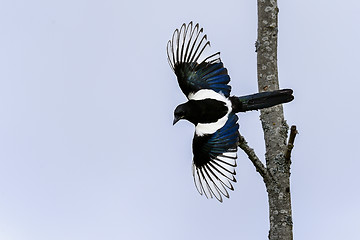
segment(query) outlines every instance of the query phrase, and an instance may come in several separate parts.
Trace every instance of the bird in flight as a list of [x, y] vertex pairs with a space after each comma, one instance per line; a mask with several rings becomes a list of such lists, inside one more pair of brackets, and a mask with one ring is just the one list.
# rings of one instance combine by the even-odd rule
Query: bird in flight
[[238, 117], [235, 113], [261, 109], [292, 101], [292, 89], [286, 89], [260, 93], [239, 97], [230, 95], [231, 87], [227, 84], [231, 81], [228, 72], [220, 58], [220, 52], [209, 55], [210, 43], [199, 24], [194, 25], [191, 21], [188, 25], [183, 24], [180, 29], [176, 29], [167, 45], [167, 54], [169, 65], [176, 75], [180, 88], [187, 98], [188, 102], [178, 105], [174, 112], [174, 124], [183, 119], [187, 120], [195, 125], [195, 132], [192, 145], [193, 151], [192, 173], [197, 190], [208, 198], [215, 198], [221, 202], [224, 196], [229, 198], [229, 194], [227, 189], [234, 190], [232, 182], [236, 182], [235, 173], [239, 136], [238, 129]]

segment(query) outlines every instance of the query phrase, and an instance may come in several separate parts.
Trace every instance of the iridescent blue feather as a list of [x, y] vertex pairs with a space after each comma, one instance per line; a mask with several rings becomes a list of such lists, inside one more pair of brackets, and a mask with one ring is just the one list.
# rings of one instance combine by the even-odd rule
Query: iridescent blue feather
[[167, 47], [168, 60], [170, 65], [177, 77], [179, 85], [184, 94], [188, 97], [190, 93], [194, 93], [202, 89], [211, 89], [218, 93], [222, 93], [225, 97], [229, 97], [231, 88], [228, 84], [230, 80], [227, 70], [221, 61], [219, 52], [214, 54], [208, 54], [207, 51], [210, 47], [210, 43], [207, 39], [207, 35], [203, 34], [203, 30], [197, 23], [194, 27], [191, 21], [188, 25], [183, 24], [180, 30], [175, 31], [171, 41], [169, 41]]

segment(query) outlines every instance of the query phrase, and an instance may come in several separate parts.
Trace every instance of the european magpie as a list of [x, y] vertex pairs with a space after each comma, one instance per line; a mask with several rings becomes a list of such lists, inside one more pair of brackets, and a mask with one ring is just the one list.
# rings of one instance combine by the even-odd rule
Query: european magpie
[[220, 52], [213, 54], [208, 54], [210, 43], [199, 24], [194, 25], [191, 21], [188, 25], [183, 24], [180, 29], [176, 29], [173, 34], [172, 39], [167, 42], [167, 55], [170, 66], [177, 77], [178, 83], [182, 91], [189, 100], [175, 108], [173, 125], [182, 119], [186, 119], [195, 125], [195, 132], [193, 140], [193, 154], [192, 173], [197, 190], [202, 196], [203, 192], [208, 199], [214, 197], [222, 203], [222, 196], [229, 197], [227, 188], [233, 190], [232, 182], [236, 182], [235, 173], [237, 154], [237, 149], [239, 138], [238, 127], [238, 118], [235, 113], [261, 109], [288, 102], [293, 101], [292, 90], [287, 89], [258, 93], [240, 97], [230, 96], [231, 87], [228, 85], [230, 77], [220, 58]]

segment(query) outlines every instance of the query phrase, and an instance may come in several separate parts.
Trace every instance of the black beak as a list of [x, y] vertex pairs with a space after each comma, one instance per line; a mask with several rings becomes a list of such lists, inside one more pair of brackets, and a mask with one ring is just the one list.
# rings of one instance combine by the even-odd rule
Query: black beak
[[182, 118], [180, 117], [174, 117], [173, 124], [174, 125]]

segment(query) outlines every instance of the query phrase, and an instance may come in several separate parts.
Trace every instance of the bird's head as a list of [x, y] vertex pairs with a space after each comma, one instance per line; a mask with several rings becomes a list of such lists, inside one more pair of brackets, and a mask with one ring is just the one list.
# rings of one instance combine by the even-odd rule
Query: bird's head
[[185, 119], [189, 120], [189, 115], [191, 110], [188, 104], [189, 103], [185, 103], [177, 106], [174, 112], [174, 116], [173, 125], [175, 125], [179, 120], [184, 119]]

